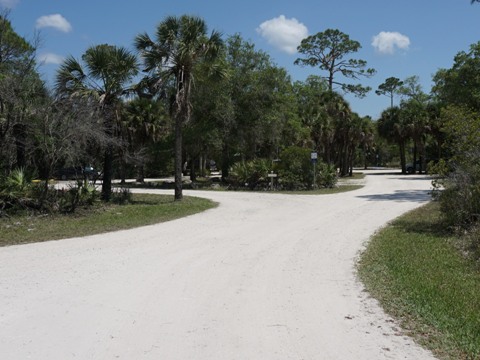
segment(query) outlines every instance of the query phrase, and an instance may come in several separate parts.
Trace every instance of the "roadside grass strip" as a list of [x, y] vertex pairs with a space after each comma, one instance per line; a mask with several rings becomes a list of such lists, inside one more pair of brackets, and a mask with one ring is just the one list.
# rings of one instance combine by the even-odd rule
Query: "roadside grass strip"
[[431, 203], [397, 219], [372, 238], [358, 264], [359, 274], [368, 292], [381, 303], [386, 312], [398, 319], [408, 335], [414, 337], [418, 343], [431, 350], [440, 359], [480, 359], [480, 271], [473, 261], [464, 256], [455, 245], [458, 241], [442, 226], [438, 203]]
[[12, 245], [83, 236], [138, 227], [167, 221], [194, 214], [217, 206], [215, 202], [202, 198], [185, 196], [182, 201], [174, 201], [172, 195], [132, 194], [132, 202], [124, 205], [99, 203], [93, 207], [85, 209], [79, 208], [74, 214], [62, 215], [18, 216], [7, 218], [0, 218], [0, 246]]

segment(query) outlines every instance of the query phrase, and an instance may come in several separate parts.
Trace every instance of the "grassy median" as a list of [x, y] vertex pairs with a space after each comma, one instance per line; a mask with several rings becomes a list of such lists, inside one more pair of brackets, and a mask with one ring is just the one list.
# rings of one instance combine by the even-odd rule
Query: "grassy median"
[[132, 202], [122, 205], [100, 203], [87, 209], [79, 209], [73, 214], [65, 215], [22, 216], [6, 218], [0, 218], [0, 246], [3, 246], [36, 242], [96, 234], [106, 232], [131, 228], [163, 222], [190, 215], [215, 207], [216, 203], [209, 200], [195, 197], [185, 197], [181, 202], [175, 202], [172, 195], [132, 194]]
[[399, 320], [406, 332], [441, 359], [480, 359], [480, 272], [477, 265], [459, 250], [459, 239], [446, 230], [442, 224], [438, 204], [432, 203], [398, 219], [377, 234], [370, 242], [359, 263], [359, 274], [367, 289], [374, 298], [378, 299], [385, 310]]

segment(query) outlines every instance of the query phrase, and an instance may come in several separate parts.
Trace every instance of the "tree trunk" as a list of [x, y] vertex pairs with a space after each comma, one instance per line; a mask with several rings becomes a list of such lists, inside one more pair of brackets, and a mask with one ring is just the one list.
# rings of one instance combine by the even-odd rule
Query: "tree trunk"
[[221, 167], [222, 175], [222, 180], [224, 181], [228, 178], [229, 174], [229, 168], [230, 164], [229, 157], [229, 150], [227, 145], [225, 143], [222, 150], [222, 163]]
[[183, 174], [182, 151], [182, 120], [179, 114], [175, 117], [175, 146], [174, 151], [175, 153], [174, 158], [175, 166], [174, 164], [175, 170], [175, 187], [174, 200], [179, 201], [183, 199], [183, 193], [182, 184]]
[[345, 144], [346, 140], [344, 140], [344, 142], [341, 147], [339, 156], [340, 158], [339, 166], [340, 168], [340, 176], [343, 177], [348, 175], [349, 173], [349, 162], [348, 157], [349, 153], [349, 149], [348, 145]]
[[353, 147], [352, 147], [349, 152], [349, 176], [352, 177], [353, 175], [353, 166], [355, 154], [355, 149], [354, 151]]
[[198, 160], [199, 174], [202, 178], [203, 177], [205, 176], [205, 172], [203, 159], [203, 155], [200, 155]]
[[111, 142], [114, 135], [114, 131], [115, 115], [114, 109], [107, 106], [108, 107], [103, 108], [104, 119], [106, 127], [105, 130], [105, 134], [107, 138], [107, 143], [104, 155], [103, 174], [102, 186], [101, 195], [101, 199], [106, 202], [109, 202], [111, 198], [112, 188], [113, 164], [114, 154], [114, 150], [113, 145]]
[[25, 124], [15, 124], [13, 127], [13, 134], [15, 138], [16, 154], [16, 168], [24, 168], [26, 165], [26, 128]]
[[367, 161], [367, 152], [365, 144], [363, 144], [363, 156], [364, 170], [367, 170], [368, 166]]
[[110, 201], [112, 189], [112, 181], [113, 159], [113, 146], [109, 144], [105, 151], [103, 169], [103, 176], [101, 196], [102, 200], [107, 202]]
[[413, 174], [416, 174], [417, 172], [416, 168], [417, 158], [417, 142], [415, 141], [414, 140], [413, 157]]
[[405, 146], [405, 142], [400, 140], [399, 145], [400, 158], [401, 162], [402, 174], [406, 174], [406, 163]]
[[143, 163], [139, 165], [138, 164], [137, 175], [136, 181], [140, 183], [144, 183], [145, 182], [144, 175], [144, 167]]
[[196, 163], [197, 159], [192, 158], [191, 160], [190, 171], [190, 180], [193, 182], [195, 182], [197, 177], [196, 172]]
[[126, 182], [126, 163], [124, 153], [124, 151], [121, 151], [120, 170], [120, 183], [124, 185]]

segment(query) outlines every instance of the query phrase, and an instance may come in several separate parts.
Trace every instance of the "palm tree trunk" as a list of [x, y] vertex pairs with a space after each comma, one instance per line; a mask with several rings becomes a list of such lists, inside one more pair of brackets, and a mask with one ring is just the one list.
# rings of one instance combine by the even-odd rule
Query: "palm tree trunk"
[[174, 159], [175, 165], [175, 189], [174, 200], [178, 201], [182, 200], [183, 196], [182, 185], [183, 174], [182, 153], [182, 120], [180, 114], [177, 114], [175, 121], [175, 149], [174, 147], [175, 155]]
[[15, 139], [16, 153], [16, 166], [18, 169], [26, 167], [26, 125], [22, 124], [15, 124], [13, 127], [13, 134]]
[[111, 199], [112, 186], [113, 152], [113, 147], [110, 143], [106, 148], [104, 157], [103, 174], [101, 197], [103, 201], [107, 202]]
[[197, 177], [196, 171], [196, 167], [198, 159], [194, 158], [191, 158], [190, 173], [190, 180], [193, 182], [195, 182]]
[[363, 156], [364, 170], [367, 170], [368, 166], [367, 161], [367, 152], [366, 145], [364, 142], [363, 147]]
[[120, 175], [121, 181], [120, 181], [123, 186], [126, 182], [126, 166], [125, 153], [122, 149], [120, 152]]
[[105, 133], [108, 138], [108, 142], [106, 146], [104, 155], [103, 174], [102, 186], [101, 195], [101, 199], [106, 202], [109, 202], [111, 198], [112, 186], [113, 161], [114, 157], [114, 153], [113, 144], [111, 143], [111, 139], [114, 134], [114, 122], [113, 117], [115, 116], [114, 113], [110, 112], [108, 108], [103, 108], [104, 113], [106, 125]]
[[144, 165], [143, 163], [139, 165], [138, 164], [137, 175], [136, 181], [140, 183], [144, 183], [145, 182], [144, 173]]
[[416, 174], [417, 172], [416, 168], [417, 160], [417, 143], [414, 139], [413, 157], [413, 174]]
[[400, 141], [399, 143], [400, 157], [401, 162], [402, 174], [406, 174], [406, 162], [405, 147], [405, 143], [404, 141]]
[[227, 143], [225, 142], [222, 149], [222, 162], [221, 167], [222, 177], [222, 181], [226, 181], [229, 175], [230, 160], [229, 157], [229, 149]]

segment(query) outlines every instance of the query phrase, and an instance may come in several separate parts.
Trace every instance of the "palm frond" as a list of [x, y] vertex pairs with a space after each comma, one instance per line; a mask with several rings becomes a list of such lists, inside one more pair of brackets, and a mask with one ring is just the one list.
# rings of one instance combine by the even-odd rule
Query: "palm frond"
[[57, 93], [62, 94], [69, 92], [69, 89], [76, 87], [83, 83], [85, 76], [83, 69], [79, 62], [74, 58], [70, 56], [60, 65], [55, 81], [55, 89]]
[[141, 52], [146, 50], [147, 49], [153, 47], [155, 43], [152, 41], [147, 33], [144, 33], [137, 35], [134, 40], [134, 45], [137, 50]]

